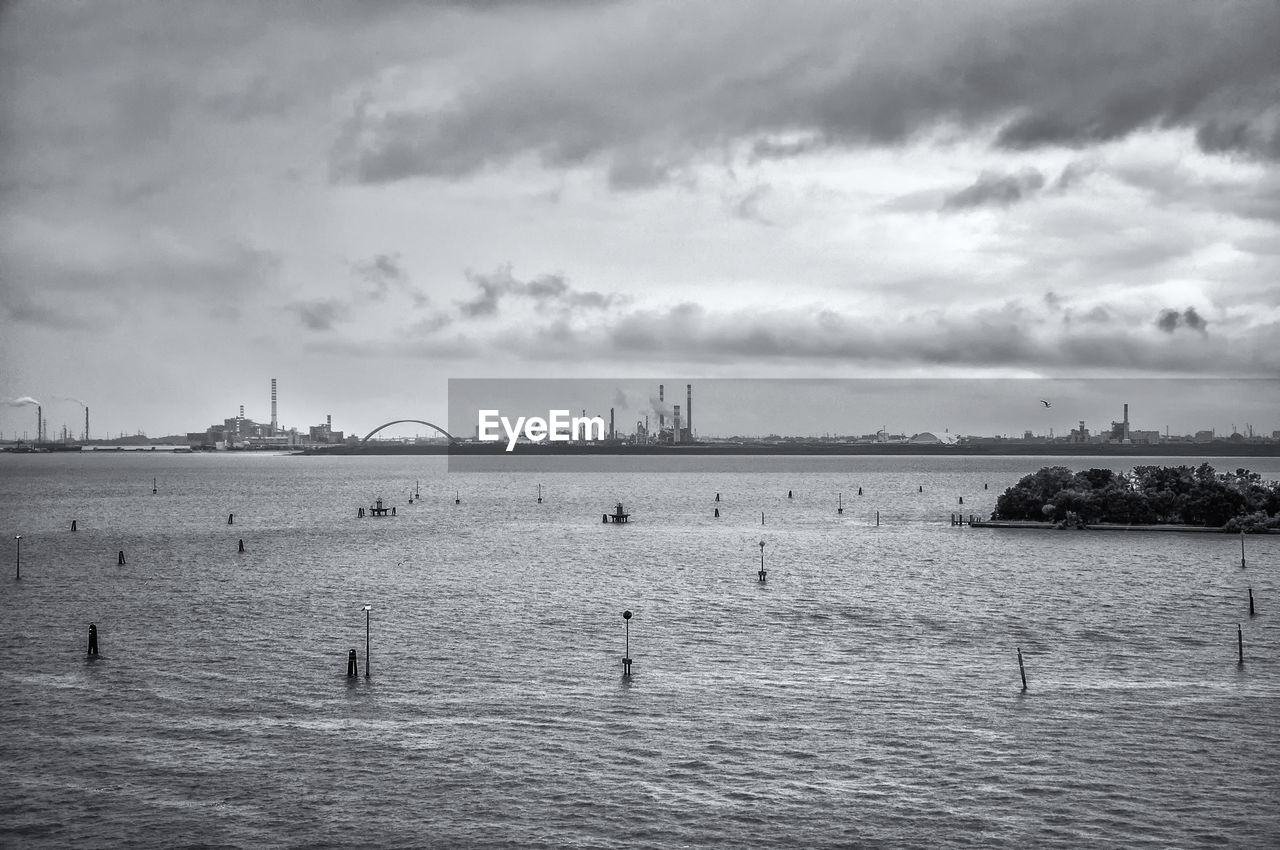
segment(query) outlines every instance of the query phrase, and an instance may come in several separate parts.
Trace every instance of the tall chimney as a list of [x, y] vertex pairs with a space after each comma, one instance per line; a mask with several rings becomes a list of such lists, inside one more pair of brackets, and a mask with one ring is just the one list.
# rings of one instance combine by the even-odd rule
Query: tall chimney
[[87, 405], [85, 407], [85, 424], [84, 439], [86, 443], [90, 440], [89, 414], [89, 409]]
[[43, 442], [43, 426], [42, 407], [37, 404], [37, 427], [36, 442], [38, 443]]
[[660, 384], [659, 389], [659, 424], [660, 432], [665, 426], [664, 399], [664, 385]]
[[693, 439], [691, 410], [692, 406], [692, 386], [690, 382], [686, 387], [687, 395], [685, 411], [685, 427], [688, 432], [690, 440]]
[[673, 443], [680, 443], [681, 417], [680, 408], [679, 404], [674, 406], [673, 425]]
[[1124, 442], [1129, 442], [1130, 438], [1129, 417], [1129, 406], [1126, 402], [1123, 407], [1124, 412], [1123, 419], [1123, 433], [1122, 438]]
[[271, 436], [276, 436], [278, 426], [277, 417], [277, 379], [271, 378], [271, 428], [270, 432]]
[[611, 406], [610, 411], [609, 438], [612, 441], [615, 437], [615, 409]]

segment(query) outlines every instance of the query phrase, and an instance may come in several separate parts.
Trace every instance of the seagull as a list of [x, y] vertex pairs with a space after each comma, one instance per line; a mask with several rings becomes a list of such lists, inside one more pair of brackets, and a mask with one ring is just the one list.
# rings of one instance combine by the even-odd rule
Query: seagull
[[1045, 400], [1041, 398], [1041, 403], [1046, 407], [1044, 408], [1049, 408], [1052, 406], [1050, 401]]

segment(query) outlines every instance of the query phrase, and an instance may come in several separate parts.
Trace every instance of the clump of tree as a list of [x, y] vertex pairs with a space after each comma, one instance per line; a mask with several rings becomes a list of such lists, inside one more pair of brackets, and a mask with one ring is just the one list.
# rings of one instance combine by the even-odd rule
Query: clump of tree
[[1142, 524], [1183, 524], [1222, 528], [1228, 531], [1261, 531], [1280, 529], [1280, 482], [1263, 482], [1260, 475], [1241, 468], [1233, 472], [1217, 473], [1207, 462], [1197, 467], [1138, 466], [1126, 474], [1097, 468], [1074, 472], [1063, 466], [1047, 467], [1025, 477], [998, 498], [994, 519], [1041, 520], [1060, 522]]

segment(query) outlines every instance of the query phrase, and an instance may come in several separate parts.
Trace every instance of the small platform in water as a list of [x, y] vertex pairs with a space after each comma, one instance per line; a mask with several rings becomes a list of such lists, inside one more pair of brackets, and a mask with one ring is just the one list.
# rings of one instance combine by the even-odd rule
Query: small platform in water
[[616, 504], [613, 514], [604, 513], [602, 522], [607, 523], [627, 523], [630, 515], [624, 511], [624, 505], [620, 502]]

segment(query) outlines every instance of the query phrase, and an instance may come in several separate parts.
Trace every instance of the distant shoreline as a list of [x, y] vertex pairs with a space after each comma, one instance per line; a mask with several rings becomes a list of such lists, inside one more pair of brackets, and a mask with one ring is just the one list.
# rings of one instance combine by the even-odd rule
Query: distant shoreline
[[509, 454], [503, 444], [460, 443], [451, 446], [384, 443], [307, 448], [295, 453], [305, 455], [431, 455], [540, 457], [565, 455], [576, 456], [668, 456], [677, 455], [722, 456], [745, 455], [908, 455], [1114, 457], [1280, 457], [1280, 442], [1270, 443], [1216, 441], [1208, 443], [1130, 444], [1045, 444], [1002, 442], [959, 445], [888, 443], [838, 443], [816, 442], [775, 443], [702, 443], [683, 445], [629, 445], [591, 444], [519, 445]]

